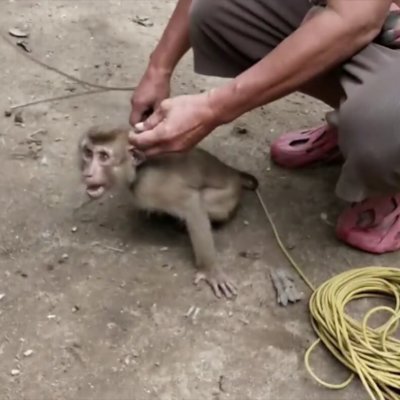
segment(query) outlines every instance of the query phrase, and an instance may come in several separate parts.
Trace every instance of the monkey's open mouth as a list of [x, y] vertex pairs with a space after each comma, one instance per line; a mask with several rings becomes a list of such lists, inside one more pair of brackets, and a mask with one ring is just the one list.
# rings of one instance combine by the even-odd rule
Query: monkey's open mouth
[[86, 191], [89, 197], [94, 198], [98, 198], [102, 196], [105, 191], [105, 189], [103, 185], [88, 185], [86, 189]]

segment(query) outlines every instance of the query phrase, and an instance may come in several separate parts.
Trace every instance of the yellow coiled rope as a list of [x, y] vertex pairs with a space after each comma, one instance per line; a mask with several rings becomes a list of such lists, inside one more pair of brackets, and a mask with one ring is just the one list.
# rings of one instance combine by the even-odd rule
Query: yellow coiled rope
[[[392, 336], [398, 327], [400, 319], [400, 270], [395, 268], [371, 267], [349, 270], [329, 280], [316, 289], [308, 279], [282, 243], [275, 225], [265, 204], [258, 190], [257, 195], [281, 249], [297, 272], [313, 292], [309, 301], [309, 307], [312, 327], [319, 338], [307, 351], [305, 355], [305, 364], [308, 371], [313, 378], [322, 385], [331, 389], [342, 389], [348, 386], [356, 375], [358, 376], [372, 400], [400, 400], [400, 340]], [[313, 371], [310, 365], [310, 354], [321, 341], [334, 357], [351, 371], [350, 377], [344, 382], [340, 384], [330, 384], [320, 379]], [[355, 299], [383, 297], [394, 301], [394, 307], [380, 306], [371, 309], [365, 316], [362, 322], [356, 321], [346, 313], [346, 306]], [[371, 316], [381, 312], [389, 313], [390, 317], [386, 323], [378, 328], [372, 328], [367, 325]]]

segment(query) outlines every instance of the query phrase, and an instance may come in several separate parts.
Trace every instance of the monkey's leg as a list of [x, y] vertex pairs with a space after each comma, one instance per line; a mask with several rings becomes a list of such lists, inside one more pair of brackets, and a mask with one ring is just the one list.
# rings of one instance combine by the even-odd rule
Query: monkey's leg
[[198, 270], [195, 280], [195, 284], [198, 284], [201, 280], [205, 280], [211, 287], [218, 298], [223, 295], [229, 298], [237, 294], [236, 286], [216, 267], [216, 254], [210, 220], [199, 195], [197, 193], [189, 199], [186, 209], [184, 217], [192, 245]]
[[222, 224], [232, 218], [239, 205], [241, 190], [240, 185], [230, 185], [223, 188], [207, 188], [202, 191], [202, 197], [208, 216], [213, 223]]

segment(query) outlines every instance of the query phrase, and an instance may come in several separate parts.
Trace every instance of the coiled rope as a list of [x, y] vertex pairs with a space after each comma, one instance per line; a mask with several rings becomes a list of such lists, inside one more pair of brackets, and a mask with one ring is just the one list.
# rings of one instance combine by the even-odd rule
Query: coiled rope
[[[400, 270], [395, 268], [375, 267], [368, 267], [349, 270], [332, 278], [317, 288], [315, 288], [289, 253], [284, 245], [268, 210], [258, 190], [257, 196], [269, 222], [279, 246], [293, 267], [311, 290], [312, 294], [309, 301], [309, 309], [311, 316], [311, 324], [318, 338], [305, 353], [305, 365], [308, 372], [317, 382], [329, 389], [342, 389], [347, 387], [357, 375], [368, 394], [371, 400], [400, 400], [400, 340], [391, 335], [397, 330], [400, 319]], [[320, 379], [311, 368], [310, 357], [314, 349], [321, 341], [334, 357], [352, 372], [350, 376], [345, 382], [339, 384], [331, 384]], [[361, 322], [354, 319], [346, 312], [346, 306], [354, 300], [377, 298], [393, 299], [394, 307], [379, 306], [369, 310]], [[385, 324], [377, 328], [368, 327], [368, 323], [372, 316], [383, 312], [389, 313], [390, 317]]]

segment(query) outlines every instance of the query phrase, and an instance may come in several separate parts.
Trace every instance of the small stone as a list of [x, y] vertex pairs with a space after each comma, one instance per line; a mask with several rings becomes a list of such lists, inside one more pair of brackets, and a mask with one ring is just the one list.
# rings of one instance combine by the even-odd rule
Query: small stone
[[11, 109], [8, 109], [4, 111], [5, 118], [6, 116], [7, 118], [12, 116], [13, 113]]
[[46, 157], [43, 157], [40, 161], [40, 165], [44, 166], [48, 166], [48, 161]]
[[0, 295], [0, 301], [4, 299], [5, 295], [6, 294], [2, 293]]
[[142, 26], [149, 27], [153, 26], [155, 24], [148, 18], [150, 17], [144, 16], [137, 16], [131, 20], [133, 21], [133, 22], [138, 24]]
[[244, 219], [243, 223], [246, 227], [247, 226], [250, 224], [249, 221], [245, 220]]
[[52, 314], [50, 314], [46, 317], [49, 319], [55, 319], [56, 317], [56, 315]]
[[27, 278], [28, 276], [28, 274], [23, 271], [19, 270], [18, 271], [17, 269], [16, 274], [24, 278]]
[[25, 38], [29, 36], [29, 34], [28, 32], [18, 28], [14, 27], [14, 28], [9, 29], [9, 34], [14, 37], [19, 38]]
[[74, 227], [71, 228], [71, 232], [74, 233], [76, 233], [78, 229], [75, 225]]
[[236, 134], [240, 135], [244, 135], [248, 134], [248, 130], [245, 126], [241, 125], [240, 125], [233, 127], [233, 133]]
[[55, 267], [54, 264], [50, 263], [49, 262], [46, 266], [46, 269], [49, 271], [53, 271]]
[[42, 234], [41, 235], [43, 239], [49, 239], [51, 236], [51, 232], [47, 230], [47, 231], [42, 232]]
[[69, 259], [69, 255], [65, 253], [64, 253], [59, 260], [60, 265], [61, 264], [64, 263]]
[[156, 362], [153, 364], [157, 367], [160, 367], [161, 363], [160, 365], [160, 362]]
[[72, 312], [75, 313], [79, 311], [80, 309], [80, 307], [76, 305], [74, 305], [72, 309]]
[[139, 357], [139, 353], [135, 350], [132, 350], [132, 357], [137, 358]]
[[261, 258], [261, 254], [259, 252], [253, 251], [240, 251], [239, 254], [240, 257], [253, 260], [257, 260]]
[[33, 52], [32, 51], [27, 40], [25, 40], [21, 39], [23, 40], [18, 40], [17, 42], [17, 46], [21, 47], [23, 50], [29, 53]]
[[11, 373], [12, 376], [17, 376], [19, 375], [21, 371], [18, 369], [12, 369], [10, 373]]
[[169, 250], [169, 248], [167, 247], [164, 247], [160, 248], [161, 253], [162, 252], [165, 252]]
[[326, 222], [328, 220], [328, 216], [327, 213], [324, 213], [324, 212], [320, 214], [321, 221], [322, 220]]
[[24, 357], [29, 357], [34, 353], [32, 349], [29, 349], [27, 350], [23, 353]]
[[22, 124], [24, 121], [22, 114], [22, 111], [17, 111], [17, 112], [14, 117], [14, 122], [18, 124]]

